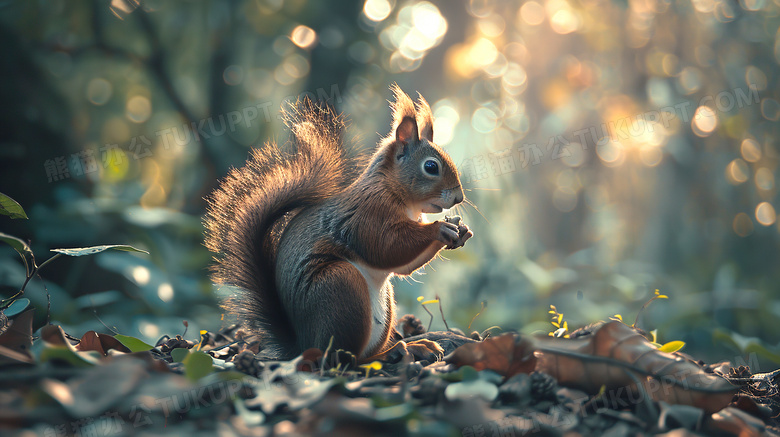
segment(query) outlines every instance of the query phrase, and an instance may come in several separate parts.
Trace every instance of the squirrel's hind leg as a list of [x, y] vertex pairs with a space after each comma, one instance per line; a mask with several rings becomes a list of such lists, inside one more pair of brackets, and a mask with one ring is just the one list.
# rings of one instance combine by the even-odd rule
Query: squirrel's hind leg
[[367, 284], [360, 272], [347, 261], [339, 261], [320, 268], [310, 276], [310, 287], [300, 296], [299, 309], [303, 308], [305, 313], [293, 318], [296, 322], [296, 335], [300, 350], [316, 347], [324, 351], [333, 337], [332, 350], [343, 349], [359, 356], [367, 346], [371, 331], [371, 304]]

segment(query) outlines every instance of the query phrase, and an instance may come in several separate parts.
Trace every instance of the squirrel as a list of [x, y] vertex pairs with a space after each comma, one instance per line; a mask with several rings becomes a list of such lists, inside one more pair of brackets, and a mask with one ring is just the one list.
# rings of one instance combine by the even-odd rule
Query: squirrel
[[216, 254], [211, 277], [215, 283], [231, 286], [237, 292], [223, 304], [229, 313], [235, 314], [251, 333], [259, 336], [266, 358], [292, 359], [311, 347], [325, 350], [332, 338], [332, 348], [352, 352], [360, 362], [370, 362], [400, 348], [422, 359], [440, 356], [443, 351], [437, 343], [426, 340], [405, 343], [395, 329], [396, 306], [391, 277], [409, 275], [429, 263], [441, 250], [461, 247], [474, 233], [456, 217], [425, 224], [423, 213], [439, 213], [464, 201], [464, 194], [455, 164], [443, 149], [433, 143], [433, 119], [430, 107], [421, 94], [416, 103], [396, 85], [392, 85], [392, 131], [380, 141], [370, 160], [350, 158], [343, 139], [347, 123], [331, 106], [301, 99], [282, 110], [283, 119], [291, 134], [285, 149], [270, 141], [262, 148], [253, 150], [244, 168], [232, 169], [208, 199], [205, 246]]

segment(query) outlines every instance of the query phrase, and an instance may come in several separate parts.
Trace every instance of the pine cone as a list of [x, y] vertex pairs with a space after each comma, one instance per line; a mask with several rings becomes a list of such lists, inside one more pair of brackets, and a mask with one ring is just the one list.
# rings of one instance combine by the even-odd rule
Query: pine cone
[[555, 392], [558, 387], [557, 381], [551, 376], [545, 373], [535, 371], [530, 374], [531, 380], [531, 394], [533, 398], [540, 401], [545, 400], [552, 400], [556, 399]]
[[258, 376], [262, 372], [263, 364], [259, 360], [255, 359], [255, 354], [246, 350], [235, 356], [233, 361], [235, 365], [235, 370], [253, 376]]

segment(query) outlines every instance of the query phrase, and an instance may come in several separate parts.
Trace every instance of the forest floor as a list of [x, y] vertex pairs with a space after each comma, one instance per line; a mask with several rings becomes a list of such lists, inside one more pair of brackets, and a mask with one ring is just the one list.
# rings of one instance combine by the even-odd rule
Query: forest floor
[[55, 325], [45, 326], [32, 337], [32, 311], [21, 307], [5, 309], [0, 331], [0, 427], [4, 435], [83, 436], [146, 435], [320, 435], [520, 436], [531, 435], [568, 436], [687, 436], [704, 435], [769, 436], [780, 435], [777, 418], [780, 411], [778, 372], [754, 374], [745, 366], [733, 367], [728, 363], [708, 365], [674, 350], [675, 345], [656, 345], [640, 331], [615, 319], [558, 337], [532, 337], [509, 333], [485, 338], [475, 333], [470, 338], [455, 332], [432, 332], [405, 339], [409, 342], [422, 338], [437, 341], [445, 351], [441, 360], [417, 361], [402, 348], [386, 361], [357, 365], [352, 355], [341, 351], [312, 349], [290, 361], [262, 361], [258, 343], [234, 326], [217, 333], [202, 332], [199, 343], [165, 335], [154, 347], [132, 337], [87, 332], [76, 338]]

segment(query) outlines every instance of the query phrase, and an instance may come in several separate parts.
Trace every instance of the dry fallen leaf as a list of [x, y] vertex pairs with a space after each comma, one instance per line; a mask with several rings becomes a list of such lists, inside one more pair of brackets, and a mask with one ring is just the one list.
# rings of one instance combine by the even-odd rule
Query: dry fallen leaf
[[723, 432], [742, 437], [758, 437], [765, 436], [766, 427], [763, 421], [751, 415], [733, 407], [728, 407], [712, 415], [708, 423], [710, 429], [717, 432]]
[[469, 343], [460, 346], [452, 353], [444, 358], [447, 363], [451, 363], [459, 367], [466, 365], [474, 367], [477, 371], [486, 370], [491, 370], [507, 378], [519, 373], [530, 373], [536, 368], [536, 359], [533, 353], [534, 345], [530, 338], [508, 333], [489, 338], [481, 342]]
[[705, 372], [696, 364], [673, 354], [661, 352], [636, 330], [618, 321], [612, 321], [604, 324], [592, 334], [574, 339], [545, 338], [536, 340], [539, 346], [537, 370], [545, 372], [556, 378], [559, 384], [580, 389], [592, 394], [598, 393], [603, 385], [609, 391], [630, 396], [638, 401], [642, 397], [636, 388], [636, 382], [641, 383], [643, 391], [654, 401], [664, 401], [668, 403], [690, 405], [701, 408], [711, 415], [727, 406], [738, 389], [720, 376]]
[[96, 351], [105, 357], [110, 349], [114, 349], [121, 352], [130, 353], [130, 349], [125, 346], [115, 338], [109, 335], [104, 334], [100, 334], [95, 331], [87, 331], [82, 337], [80, 342], [75, 347], [76, 350], [81, 351]]
[[15, 364], [20, 362], [29, 363], [33, 362], [33, 358], [30, 350], [32, 343], [32, 329], [34, 309], [30, 308], [16, 316], [7, 320], [6, 329], [0, 336], [0, 361], [0, 365], [11, 363]]

